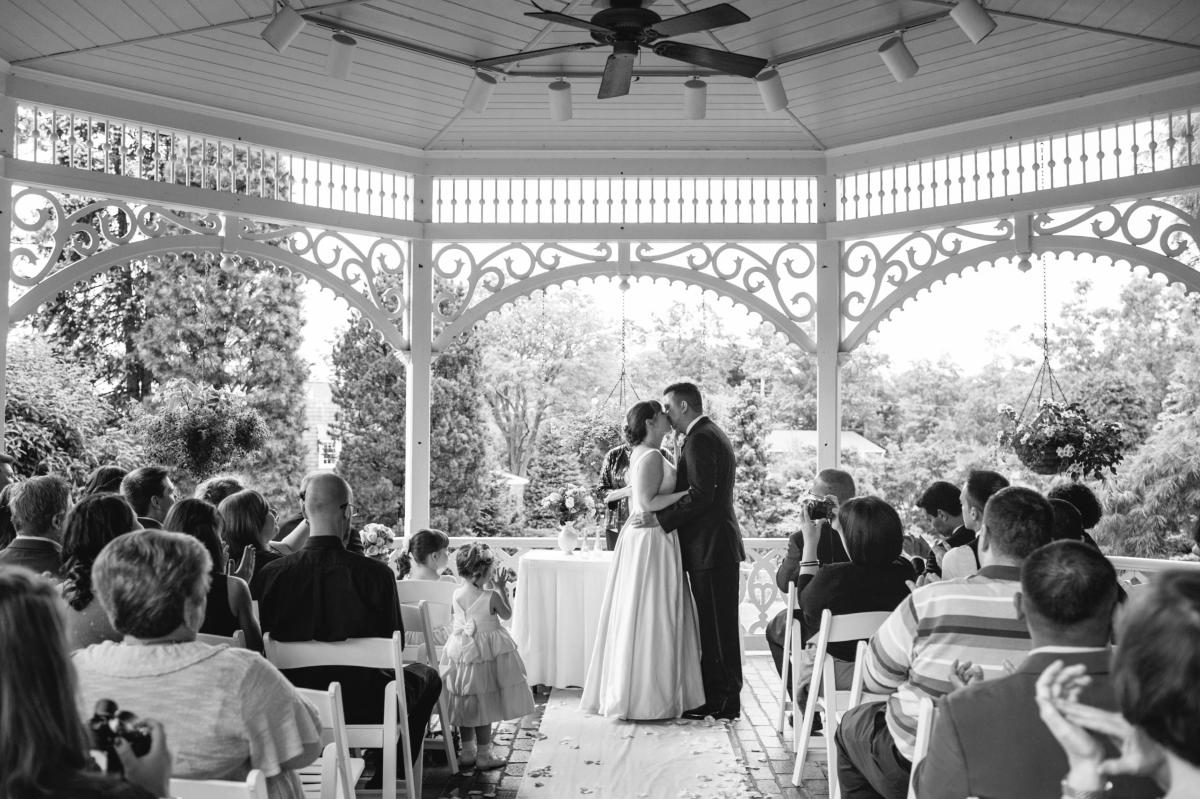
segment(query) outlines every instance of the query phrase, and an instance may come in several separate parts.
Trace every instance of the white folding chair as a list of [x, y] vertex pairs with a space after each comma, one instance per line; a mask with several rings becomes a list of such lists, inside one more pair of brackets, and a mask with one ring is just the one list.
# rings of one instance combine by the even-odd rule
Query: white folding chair
[[244, 632], [240, 629], [237, 629], [232, 636], [222, 636], [211, 634], [197, 633], [196, 640], [202, 642], [212, 645], [216, 645], [225, 644], [233, 648], [246, 648]]
[[777, 732], [782, 736], [784, 732], [785, 710], [789, 704], [788, 693], [788, 688], [791, 677], [791, 648], [793, 628], [793, 617], [798, 602], [795, 582], [789, 582], [787, 596], [787, 621], [783, 648], [784, 656], [781, 670], [779, 692], [779, 708], [776, 723]]
[[400, 632], [395, 632], [391, 639], [375, 638], [359, 638], [338, 642], [280, 642], [273, 640], [269, 634], [263, 635], [267, 659], [281, 670], [318, 666], [345, 666], [393, 670], [397, 677], [386, 685], [383, 697], [383, 722], [379, 724], [346, 724], [349, 747], [378, 748], [382, 749], [382, 794], [385, 799], [396, 799], [397, 741], [401, 744], [401, 757], [405, 782], [405, 796], [409, 799], [419, 799], [421, 791], [422, 765], [419, 757], [414, 767], [412, 755], [414, 745], [420, 748], [421, 742], [411, 742], [408, 730], [408, 712], [403, 683], [403, 642]]
[[170, 779], [170, 794], [179, 799], [268, 799], [266, 778], [261, 770], [256, 769], [251, 771], [244, 782], [231, 781], [209, 780]]
[[[814, 653], [813, 669], [803, 714], [799, 712], [800, 687], [798, 674], [793, 668], [792, 699], [794, 726], [793, 736], [796, 758], [792, 776], [792, 785], [801, 785], [801, 773], [811, 738], [811, 728], [818, 706], [824, 711], [824, 734], [827, 752], [827, 770], [831, 776], [829, 790], [830, 799], [840, 799], [840, 789], [836, 780], [837, 757], [833, 737], [842, 714], [851, 706], [849, 702], [851, 691], [836, 689], [834, 658], [827, 652], [829, 644], [870, 638], [890, 615], [890, 611], [881, 611], [839, 615], [835, 616], [827, 609], [822, 612], [820, 628]], [[791, 656], [794, 662], [801, 656], [799, 622], [794, 621]]]
[[[440, 624], [449, 625], [454, 594], [458, 587], [456, 583], [441, 581], [403, 580], [397, 582], [397, 593], [401, 605], [402, 621], [406, 632], [419, 632], [422, 643], [406, 645], [404, 654], [408, 660], [422, 662], [434, 668], [438, 667], [440, 651], [434, 637], [434, 629]], [[425, 739], [426, 743], [444, 748], [448, 763], [453, 773], [458, 773], [458, 765], [449, 718], [449, 704], [444, 691], [438, 701], [438, 719], [442, 737], [430, 737]]]
[[928, 751], [932, 730], [935, 712], [935, 708], [933, 700], [929, 698], [922, 698], [919, 703], [917, 726], [908, 792], [908, 799], [917, 799], [914, 780], [917, 766], [924, 758]]
[[355, 799], [354, 786], [364, 770], [365, 762], [360, 758], [351, 758], [349, 749], [340, 684], [334, 681], [326, 691], [312, 689], [296, 688], [297, 692], [317, 708], [321, 716], [324, 747], [322, 758], [299, 771], [305, 795], [311, 799]]

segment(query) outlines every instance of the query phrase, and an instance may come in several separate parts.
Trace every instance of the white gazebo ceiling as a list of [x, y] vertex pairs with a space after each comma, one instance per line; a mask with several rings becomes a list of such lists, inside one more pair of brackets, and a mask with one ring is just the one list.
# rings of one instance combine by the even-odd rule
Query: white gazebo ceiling
[[[708, 75], [708, 118], [696, 122], [683, 119], [683, 83], [695, 70], [645, 51], [636, 64], [647, 74], [636, 79], [629, 96], [600, 101], [595, 96], [608, 47], [509, 64], [484, 114], [476, 116], [461, 109], [472, 76], [469, 61], [588, 40], [588, 32], [523, 16], [535, 7], [519, 0], [370, 0], [356, 4], [301, 0], [292, 6], [399, 43], [387, 44], [360, 36], [352, 77], [343, 81], [325, 75], [330, 30], [311, 23], [284, 53], [277, 53], [259, 37], [272, 0], [0, 0], [0, 54], [19, 74], [48, 80], [73, 79], [165, 98], [425, 150], [765, 150], [837, 148], [927, 130], [1200, 70], [1200, 3], [1195, 0], [989, 0], [1000, 26], [976, 46], [945, 15], [947, 4], [918, 0], [732, 0], [752, 21], [676, 40], [758, 56], [778, 66], [791, 104], [788, 113], [765, 113], [752, 79]], [[887, 33], [916, 23], [904, 39], [921, 67], [916, 77], [897, 85], [875, 53]], [[547, 84], [562, 74], [573, 84], [574, 119], [560, 124], [549, 121]], [[651, 8], [665, 18], [713, 5], [709, 0], [658, 0]], [[586, 0], [558, 3], [546, 0], [544, 7], [586, 19], [597, 10]], [[998, 15], [1002, 11], [1113, 31], [1104, 33]]]

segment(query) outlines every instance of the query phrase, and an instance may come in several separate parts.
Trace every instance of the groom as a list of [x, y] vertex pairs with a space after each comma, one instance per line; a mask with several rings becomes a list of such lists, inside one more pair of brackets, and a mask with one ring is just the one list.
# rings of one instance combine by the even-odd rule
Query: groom
[[687, 573], [696, 604], [701, 648], [701, 668], [706, 704], [683, 713], [685, 718], [703, 718], [710, 715], [720, 719], [736, 719], [740, 713], [740, 691], [743, 684], [739, 619], [740, 564], [746, 557], [734, 508], [735, 458], [733, 448], [723, 431], [704, 414], [700, 389], [692, 383], [675, 383], [665, 389], [662, 404], [676, 433], [685, 436], [677, 465], [676, 491], [688, 490], [688, 495], [664, 511], [638, 514], [637, 526], [661, 525], [665, 531], [678, 530], [683, 570]]

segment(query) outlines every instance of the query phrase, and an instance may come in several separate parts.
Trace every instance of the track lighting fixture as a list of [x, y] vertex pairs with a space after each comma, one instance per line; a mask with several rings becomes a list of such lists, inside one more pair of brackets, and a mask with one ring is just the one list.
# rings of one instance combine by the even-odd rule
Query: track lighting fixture
[[357, 43], [355, 39], [341, 31], [337, 31], [333, 34], [327, 62], [327, 72], [332, 78], [347, 79], [350, 75]]
[[496, 78], [486, 72], [476, 71], [473, 79], [464, 100], [464, 108], [476, 114], [480, 114], [485, 111], [497, 84]]
[[707, 83], [699, 78], [693, 78], [684, 83], [684, 104], [685, 118], [691, 120], [699, 120], [706, 118], [706, 105]]
[[896, 81], [901, 83], [917, 74], [919, 66], [909, 50], [903, 40], [903, 32], [885, 41], [878, 49], [879, 55]]
[[788, 101], [785, 90], [780, 77], [775, 69], [766, 69], [758, 74], [755, 79], [762, 101], [767, 112], [774, 113], [787, 109]]
[[977, 44], [989, 35], [998, 25], [983, 7], [978, 0], [959, 0], [948, 14], [973, 43]]
[[550, 113], [551, 119], [556, 122], [562, 122], [572, 119], [573, 114], [571, 88], [571, 84], [560, 78], [548, 85]]
[[263, 31], [261, 37], [277, 51], [282, 53], [295, 39], [301, 32], [306, 24], [304, 18], [295, 10], [285, 3], [283, 3]]

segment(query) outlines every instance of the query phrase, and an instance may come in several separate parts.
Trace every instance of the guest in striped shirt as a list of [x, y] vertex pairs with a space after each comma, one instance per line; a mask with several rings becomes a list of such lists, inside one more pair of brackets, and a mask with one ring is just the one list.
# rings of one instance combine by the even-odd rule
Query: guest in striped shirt
[[1012, 596], [1019, 591], [1020, 567], [1027, 556], [1050, 541], [1054, 522], [1052, 506], [1040, 494], [1028, 488], [1008, 487], [990, 497], [983, 514], [979, 548], [982, 569], [967, 578], [937, 582], [917, 589], [888, 619], [872, 639], [864, 666], [866, 691], [890, 695], [888, 701], [863, 704], [846, 712], [835, 735], [839, 753], [838, 776], [845, 799], [902, 799], [906, 798], [920, 699], [927, 697], [935, 699], [952, 691], [951, 676], [956, 661], [971, 661], [988, 680], [1005, 674], [1004, 662], [1020, 662], [1031, 647], [1028, 629], [1018, 616]]

